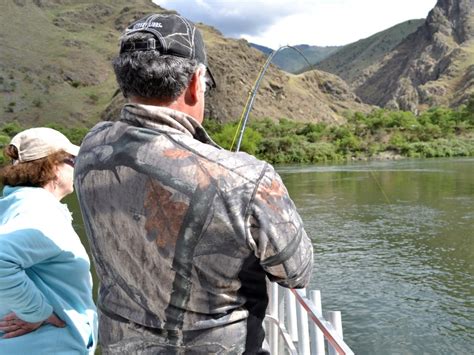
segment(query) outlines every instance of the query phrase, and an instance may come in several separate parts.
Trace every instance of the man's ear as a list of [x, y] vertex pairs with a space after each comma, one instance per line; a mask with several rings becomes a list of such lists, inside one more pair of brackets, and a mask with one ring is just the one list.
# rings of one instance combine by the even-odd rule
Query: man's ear
[[191, 106], [192, 106], [198, 101], [201, 88], [200, 73], [199, 69], [198, 71], [197, 71], [193, 74], [187, 89], [186, 92], [185, 99], [187, 104]]

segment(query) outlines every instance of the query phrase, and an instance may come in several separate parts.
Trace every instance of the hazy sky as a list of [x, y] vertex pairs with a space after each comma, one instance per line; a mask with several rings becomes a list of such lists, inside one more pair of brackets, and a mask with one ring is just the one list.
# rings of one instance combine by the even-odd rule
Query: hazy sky
[[308, 44], [321, 46], [340, 45], [348, 44], [367, 37], [409, 19], [426, 18], [429, 12], [436, 4], [437, 0], [282, 0], [152, 0], [157, 4], [167, 9], [175, 10], [184, 16], [195, 22], [201, 22], [215, 27], [228, 37], [239, 38], [245, 38], [249, 41], [275, 49], [282, 45]]

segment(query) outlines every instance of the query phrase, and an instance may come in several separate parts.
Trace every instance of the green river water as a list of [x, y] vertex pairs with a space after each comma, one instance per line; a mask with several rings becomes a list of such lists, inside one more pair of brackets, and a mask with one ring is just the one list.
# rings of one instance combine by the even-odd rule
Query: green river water
[[[302, 217], [308, 234], [313, 240], [315, 255], [314, 272], [309, 289], [321, 290], [323, 311], [338, 310], [342, 313], [344, 339], [356, 354], [474, 354], [474, 158], [461, 159], [439, 159], [366, 162], [339, 165], [283, 166], [277, 167]], [[75, 226], [82, 239], [86, 242], [76, 200], [73, 195], [67, 201], [75, 217]]]

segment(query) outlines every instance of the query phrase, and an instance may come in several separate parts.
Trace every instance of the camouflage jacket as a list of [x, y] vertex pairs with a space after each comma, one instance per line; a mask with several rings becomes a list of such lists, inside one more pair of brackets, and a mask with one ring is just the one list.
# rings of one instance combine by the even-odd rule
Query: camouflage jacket
[[260, 326], [267, 303], [265, 276], [285, 287], [298, 288], [307, 285], [312, 271], [312, 245], [303, 228], [302, 221], [279, 176], [270, 165], [244, 153], [229, 152], [217, 146], [195, 120], [183, 113], [162, 107], [126, 104], [117, 122], [101, 122], [92, 129], [83, 141], [75, 169], [75, 184], [100, 283], [99, 308], [103, 311], [147, 327], [166, 329], [197, 330], [220, 326], [253, 317]]

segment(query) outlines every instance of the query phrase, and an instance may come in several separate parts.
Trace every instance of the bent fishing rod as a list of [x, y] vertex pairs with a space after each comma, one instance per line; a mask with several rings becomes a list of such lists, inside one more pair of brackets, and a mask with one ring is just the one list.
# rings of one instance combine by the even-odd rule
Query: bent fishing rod
[[249, 118], [249, 114], [253, 106], [254, 101], [258, 91], [261, 81], [274, 57], [283, 49], [289, 48], [297, 52], [307, 63], [310, 70], [313, 66], [306, 57], [300, 50], [295, 47], [288, 45], [284, 45], [275, 50], [268, 56], [266, 61], [263, 66], [254, 84], [249, 93], [246, 104], [244, 108], [241, 116], [239, 122], [230, 150], [232, 151], [237, 135], [240, 129], [240, 134], [238, 138], [236, 149], [237, 153], [240, 149], [241, 144], [246, 127]]
[[[296, 298], [306, 310], [322, 332], [330, 344], [337, 350], [339, 354], [353, 355], [354, 354], [344, 341], [339, 336], [335, 330], [319, 313], [311, 303], [309, 303], [304, 294], [299, 290], [292, 290]], [[286, 48], [290, 48], [294, 50], [304, 58], [310, 69], [312, 66], [308, 60], [301, 51], [294, 47], [287, 45], [274, 50], [268, 57], [257, 78], [250, 92], [239, 122], [230, 151], [233, 148], [237, 134], [240, 128], [240, 133], [235, 151], [238, 152], [240, 148], [243, 137], [252, 107], [262, 79], [275, 55], [282, 50]]]
[[[232, 142], [230, 150], [232, 151], [238, 134], [240, 132], [238, 137], [236, 149], [237, 153], [240, 149], [243, 137], [249, 117], [249, 114], [253, 106], [255, 98], [257, 94], [261, 81], [273, 59], [276, 55], [278, 53], [282, 50], [289, 48], [293, 50], [299, 54], [306, 62], [308, 64], [308, 68], [312, 70], [313, 66], [309, 61], [305, 55], [297, 48], [289, 45], [284, 45], [275, 50], [268, 56], [266, 61], [261, 69], [257, 78], [249, 93], [246, 104], [242, 112], [237, 129]], [[369, 170], [370, 175], [374, 180], [381, 191], [386, 201], [391, 204], [389, 199], [378, 180], [371, 170]]]

